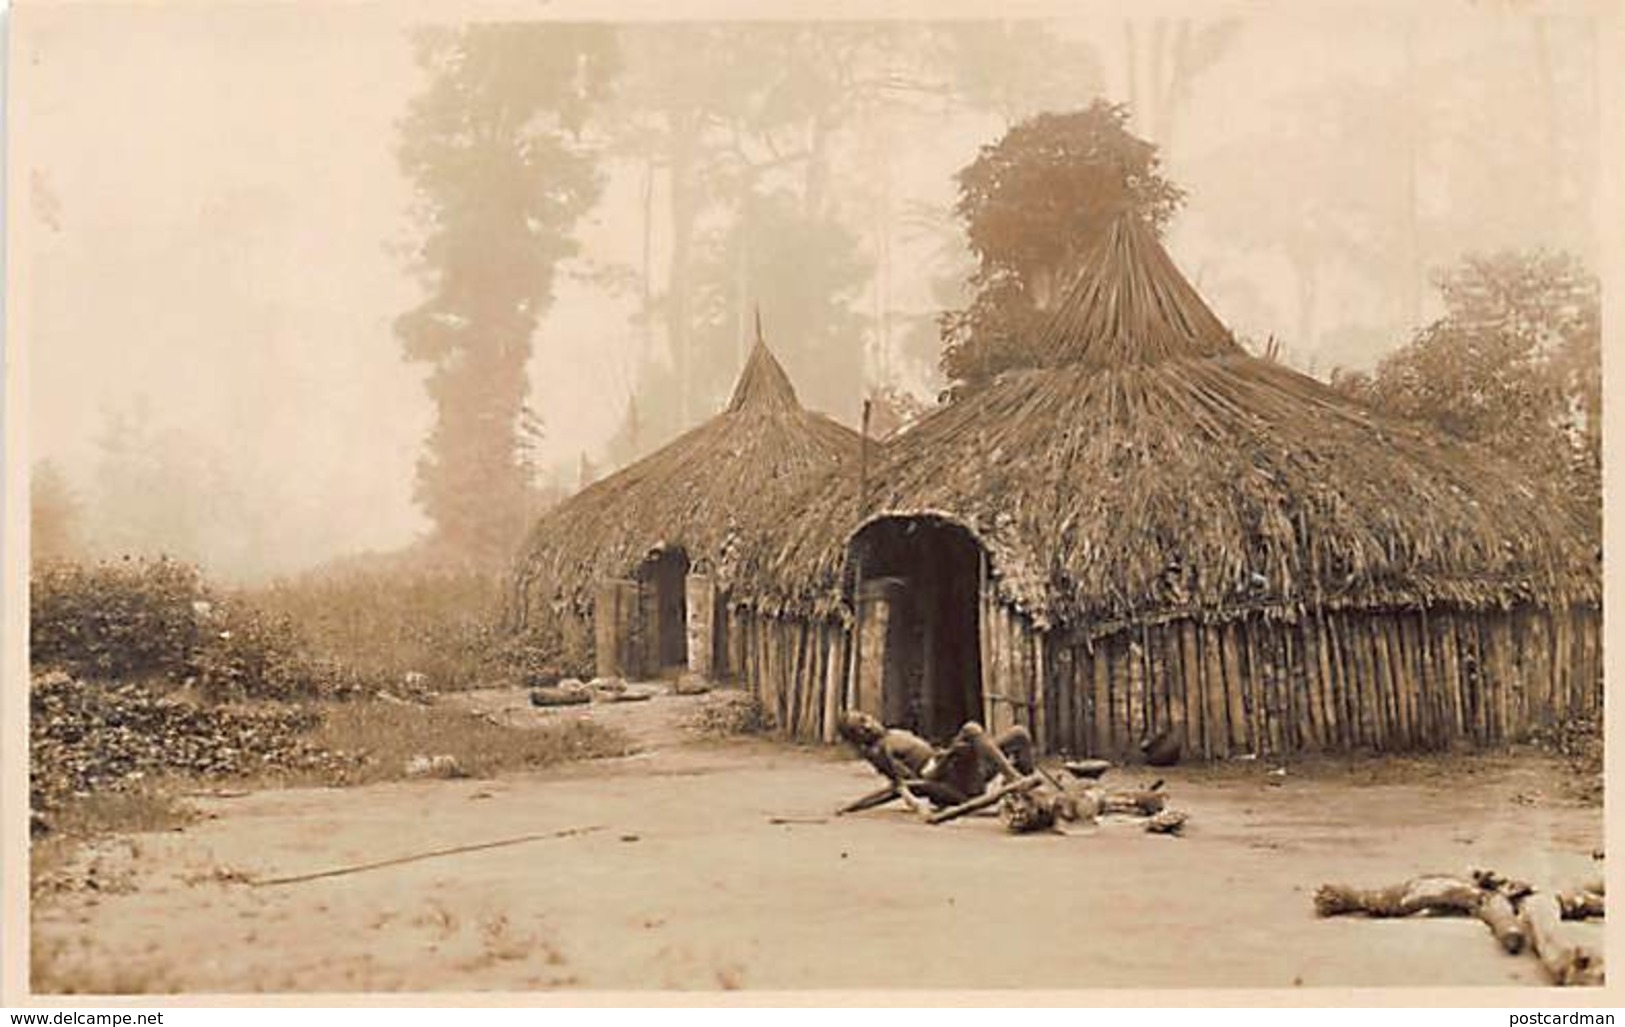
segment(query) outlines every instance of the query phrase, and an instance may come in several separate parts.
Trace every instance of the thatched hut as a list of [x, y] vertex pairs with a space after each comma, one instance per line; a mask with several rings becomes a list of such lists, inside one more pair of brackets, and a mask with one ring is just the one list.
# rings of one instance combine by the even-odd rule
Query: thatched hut
[[[866, 482], [845, 473], [763, 545], [761, 562], [775, 598], [758, 604], [761, 632], [779, 640], [751, 665], [767, 704], [795, 734], [827, 735], [836, 709], [851, 705], [939, 737], [971, 715], [995, 725], [1026, 724], [1045, 748], [1121, 758], [1160, 734], [1197, 756], [1363, 747], [1391, 750], [1511, 739], [1537, 724], [1597, 708], [1600, 701], [1599, 552], [1593, 526], [1553, 484], [1529, 480], [1496, 459], [1423, 428], [1379, 417], [1303, 374], [1246, 353], [1183, 277], [1148, 227], [1126, 217], [1095, 248], [1037, 346], [1047, 366], [1014, 373], [929, 415], [876, 456]], [[803, 666], [796, 640], [838, 631], [837, 666]]]
[[832, 419], [803, 409], [785, 372], [759, 335], [725, 410], [655, 452], [591, 486], [544, 514], [534, 527], [517, 565], [515, 607], [521, 629], [549, 614], [557, 617], [582, 650], [591, 639], [598, 674], [644, 678], [690, 670], [711, 677], [726, 677], [734, 664], [726, 610], [731, 586], [744, 569], [738, 560], [745, 540], [787, 515], [789, 498], [808, 481], [825, 479], [858, 456], [858, 435]]

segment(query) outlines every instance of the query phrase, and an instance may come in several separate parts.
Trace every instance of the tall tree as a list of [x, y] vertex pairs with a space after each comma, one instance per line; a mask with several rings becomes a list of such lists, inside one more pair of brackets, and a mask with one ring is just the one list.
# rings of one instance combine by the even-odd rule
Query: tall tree
[[1162, 175], [1157, 147], [1128, 132], [1129, 108], [1099, 100], [1084, 110], [1061, 114], [1041, 114], [1018, 124], [958, 173], [959, 198], [955, 210], [979, 264], [970, 281], [975, 294], [969, 308], [945, 314], [943, 368], [949, 379], [970, 387], [1035, 359], [1027, 348], [1039, 323], [1058, 298], [1081, 259], [1116, 215], [1131, 210], [1160, 230], [1184, 201], [1184, 191]]
[[1206, 21], [1158, 16], [1143, 24], [1131, 19], [1124, 22], [1125, 95], [1136, 118], [1136, 128], [1167, 151], [1172, 147], [1180, 118], [1198, 80], [1224, 57], [1244, 30], [1244, 22], [1237, 17]]
[[[873, 259], [854, 228], [852, 182], [862, 176], [845, 174], [855, 126], [889, 97], [931, 92], [902, 58], [901, 29], [885, 24], [815, 24], [699, 25], [621, 30], [630, 72], [615, 102], [617, 148], [643, 176], [642, 308], [638, 318], [652, 344], [656, 324], [664, 331], [663, 353], [648, 347], [637, 375], [636, 397], [610, 450], [619, 463], [650, 449], [712, 412], [748, 352], [753, 307], [761, 306], [777, 353], [788, 366], [808, 368], [802, 395], [813, 406], [856, 409], [861, 396], [862, 320], [854, 313], [860, 298], [850, 283], [866, 281]], [[664, 237], [664, 260], [657, 267], [649, 239], [658, 228]]]
[[395, 323], [407, 359], [429, 365], [428, 388], [437, 416], [418, 467], [417, 499], [434, 524], [438, 542], [476, 562], [498, 561], [510, 551], [532, 509], [534, 486], [527, 442], [535, 437], [539, 422], [526, 412], [527, 368], [539, 319], [551, 303], [558, 266], [577, 252], [572, 230], [600, 193], [595, 157], [581, 139], [586, 118], [606, 90], [615, 62], [614, 39], [607, 29], [578, 23], [485, 24], [423, 33], [417, 38], [417, 59], [429, 78], [428, 89], [413, 101], [401, 126], [398, 160], [413, 184], [423, 236], [413, 261], [429, 296]]

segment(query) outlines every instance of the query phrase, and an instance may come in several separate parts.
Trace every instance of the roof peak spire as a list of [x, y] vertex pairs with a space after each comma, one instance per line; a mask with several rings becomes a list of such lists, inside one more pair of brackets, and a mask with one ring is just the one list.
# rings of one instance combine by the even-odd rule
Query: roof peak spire
[[741, 372], [726, 411], [733, 412], [754, 408], [800, 408], [800, 403], [788, 375], [766, 344], [762, 331], [760, 306], [758, 302], [755, 308], [755, 322], [756, 336], [749, 356]]
[[1136, 213], [1126, 210], [1114, 218], [1082, 263], [1078, 273], [1040, 335], [1040, 349], [1055, 365], [1082, 364], [1107, 367], [1153, 363], [1183, 357], [1210, 357], [1243, 352], [1232, 335], [1179, 270], [1148, 223]]

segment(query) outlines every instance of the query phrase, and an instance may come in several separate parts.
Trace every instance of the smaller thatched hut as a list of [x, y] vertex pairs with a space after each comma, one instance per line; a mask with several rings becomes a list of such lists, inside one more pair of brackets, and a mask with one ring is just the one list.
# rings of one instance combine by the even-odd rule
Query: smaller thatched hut
[[733, 673], [737, 640], [730, 638], [727, 599], [737, 580], [749, 571], [739, 563], [745, 540], [789, 516], [794, 494], [857, 459], [860, 439], [853, 431], [800, 405], [789, 377], [758, 335], [727, 406], [719, 414], [646, 457], [595, 484], [544, 514], [534, 527], [515, 571], [515, 610], [521, 630], [552, 614], [564, 627], [568, 648], [593, 649], [598, 674], [639, 678], [690, 670], [719, 679]]

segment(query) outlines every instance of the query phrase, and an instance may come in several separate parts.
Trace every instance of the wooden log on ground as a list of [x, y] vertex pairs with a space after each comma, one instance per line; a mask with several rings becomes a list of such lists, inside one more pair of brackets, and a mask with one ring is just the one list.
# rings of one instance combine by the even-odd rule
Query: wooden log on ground
[[1182, 833], [1183, 828], [1188, 819], [1188, 814], [1183, 811], [1175, 810], [1163, 810], [1150, 818], [1146, 823], [1145, 830], [1149, 833], [1177, 835]]
[[1559, 986], [1596, 985], [1603, 983], [1603, 963], [1601, 954], [1585, 946], [1575, 943], [1561, 924], [1562, 912], [1558, 897], [1554, 894], [1537, 892], [1525, 898], [1520, 906], [1524, 925], [1536, 955], [1552, 983]]
[[1386, 888], [1362, 889], [1341, 885], [1323, 885], [1315, 895], [1316, 914], [1325, 917], [1357, 913], [1380, 918], [1403, 917], [1425, 912], [1473, 916], [1484, 922], [1501, 947], [1510, 954], [1517, 954], [1525, 948], [1529, 936], [1512, 902], [1523, 892], [1522, 887], [1497, 875], [1476, 871], [1468, 878], [1445, 875], [1424, 875]]
[[1448, 875], [1424, 875], [1401, 883], [1381, 888], [1365, 889], [1333, 884], [1321, 885], [1314, 898], [1317, 915], [1326, 917], [1357, 913], [1384, 918], [1409, 916], [1422, 911], [1450, 912], [1467, 915], [1475, 914], [1481, 902], [1483, 890], [1470, 880]]
[[1104, 795], [1101, 804], [1102, 812], [1110, 814], [1129, 814], [1145, 816], [1153, 816], [1163, 811], [1166, 805], [1167, 793], [1154, 789], [1111, 792]]
[[1517, 912], [1509, 898], [1500, 892], [1486, 891], [1475, 914], [1487, 925], [1506, 953], [1516, 955], [1523, 951], [1527, 942], [1527, 936]]
[[1605, 917], [1605, 899], [1603, 894], [1588, 890], [1577, 890], [1557, 894], [1563, 920], [1580, 920]]

